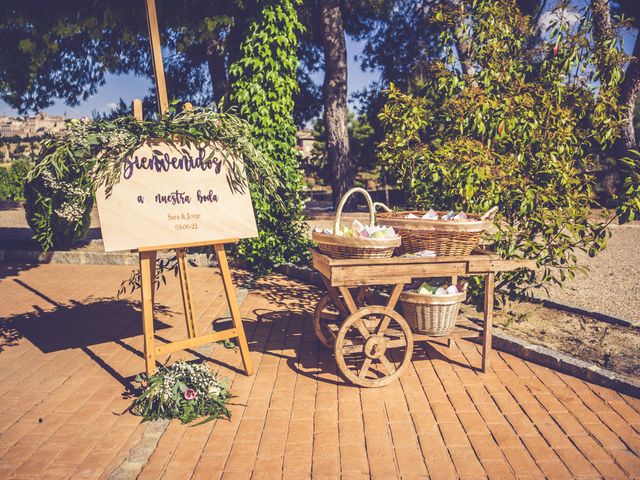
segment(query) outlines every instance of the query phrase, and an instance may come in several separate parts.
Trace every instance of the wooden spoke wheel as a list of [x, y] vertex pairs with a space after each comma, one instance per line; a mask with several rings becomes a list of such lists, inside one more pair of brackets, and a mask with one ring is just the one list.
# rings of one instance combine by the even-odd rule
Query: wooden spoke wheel
[[362, 308], [347, 318], [340, 328], [337, 335], [334, 348], [336, 361], [340, 370], [346, 378], [355, 384], [366, 387], [381, 387], [397, 379], [407, 367], [411, 359], [413, 351], [413, 339], [411, 330], [404, 318], [396, 311], [380, 306], [371, 306]]
[[313, 317], [313, 324], [314, 332], [319, 341], [327, 348], [332, 349], [335, 341], [338, 325], [344, 318], [340, 313], [338, 309], [334, 304], [329, 294], [325, 294], [318, 303], [315, 309]]

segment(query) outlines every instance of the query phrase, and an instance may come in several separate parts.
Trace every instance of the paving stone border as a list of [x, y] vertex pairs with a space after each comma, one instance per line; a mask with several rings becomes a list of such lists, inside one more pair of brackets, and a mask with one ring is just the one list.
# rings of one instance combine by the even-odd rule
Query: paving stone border
[[[6, 248], [0, 248], [0, 262], [31, 263], [75, 264], [86, 265], [124, 265], [137, 266], [139, 263], [137, 252], [113, 252], [109, 253], [101, 251], [82, 250], [54, 251], [44, 252], [39, 250]], [[201, 266], [208, 267], [217, 266], [217, 261], [214, 253], [192, 253], [188, 255], [188, 260], [196, 266]], [[172, 255], [161, 251], [158, 255], [159, 259], [170, 259]]]
[[[600, 367], [595, 364], [581, 360], [546, 347], [533, 344], [527, 341], [511, 336], [498, 327], [494, 325], [493, 340], [493, 345], [495, 349], [514, 355], [518, 357], [605, 387], [612, 388], [618, 391], [635, 397], [640, 398], [640, 382], [628, 377]], [[592, 312], [572, 306], [568, 306], [555, 302], [538, 299], [536, 303], [541, 303], [546, 306], [557, 309], [593, 317], [601, 321], [634, 328], [638, 327], [638, 323], [597, 312]], [[277, 269], [278, 272], [291, 277], [319, 287], [325, 288], [318, 272], [309, 267], [286, 264]]]
[[324, 288], [324, 284], [318, 271], [306, 265], [298, 265], [287, 263], [276, 268], [277, 272], [282, 274], [321, 288]]
[[171, 421], [164, 418], [156, 421], [148, 422], [140, 440], [129, 451], [127, 456], [119, 466], [108, 475], [108, 480], [133, 480], [137, 478], [156, 448], [159, 441]]
[[640, 382], [628, 377], [603, 368], [589, 362], [584, 361], [543, 346], [533, 344], [527, 341], [512, 336], [497, 328], [493, 331], [493, 347], [499, 350], [516, 356], [523, 359], [570, 375], [595, 384], [614, 389], [619, 392], [640, 398]]
[[640, 321], [627, 319], [610, 315], [599, 311], [586, 309], [570, 304], [537, 297], [529, 297], [524, 300], [532, 303], [541, 304], [546, 307], [560, 310], [580, 315], [591, 317], [604, 322], [616, 325], [628, 327], [640, 328]]

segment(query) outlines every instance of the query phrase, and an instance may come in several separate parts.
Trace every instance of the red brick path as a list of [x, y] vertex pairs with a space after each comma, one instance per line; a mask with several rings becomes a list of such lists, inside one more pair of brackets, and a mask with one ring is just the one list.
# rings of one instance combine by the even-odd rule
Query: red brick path
[[[261, 281], [241, 306], [257, 373], [249, 378], [238, 372], [239, 354], [216, 345], [209, 364], [231, 380], [235, 401], [232, 421], [216, 421], [195, 428], [171, 421], [140, 475], [144, 479], [217, 478], [328, 478], [545, 478], [640, 478], [640, 401], [501, 353], [494, 353], [492, 370], [484, 376], [468, 366], [480, 364], [478, 346], [462, 340], [452, 350], [438, 344], [418, 345], [412, 367], [400, 381], [381, 389], [358, 389], [345, 384], [336, 372], [332, 355], [318, 344], [310, 328], [310, 312], [318, 295], [314, 289], [275, 275]], [[139, 440], [147, 426], [130, 414], [119, 415], [131, 401], [120, 397], [135, 374], [143, 368], [140, 319], [134, 295], [115, 301], [114, 292], [130, 271], [128, 267], [44, 265], [33, 268], [0, 264], [0, 463], [0, 478], [104, 478], [116, 468]], [[224, 314], [220, 279], [212, 269], [192, 269], [199, 331], [210, 329], [209, 321]], [[158, 337], [169, 341], [186, 336], [176, 280], [170, 277], [156, 297], [162, 311], [157, 316]]]

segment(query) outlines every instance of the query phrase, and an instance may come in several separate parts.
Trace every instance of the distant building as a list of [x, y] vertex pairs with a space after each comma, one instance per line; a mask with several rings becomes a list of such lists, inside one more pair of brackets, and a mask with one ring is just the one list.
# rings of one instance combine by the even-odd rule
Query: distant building
[[35, 116], [22, 118], [16, 117], [0, 116], [0, 137], [15, 137], [24, 138], [41, 136], [48, 132], [53, 132], [61, 130], [64, 126], [66, 119], [64, 116], [52, 116], [40, 111]]
[[8, 117], [0, 117], [0, 137], [14, 137], [19, 135], [22, 131], [22, 124], [21, 120], [17, 118]]
[[303, 158], [306, 158], [310, 156], [315, 142], [315, 138], [311, 130], [301, 130], [296, 133], [297, 139], [297, 149], [300, 151]]

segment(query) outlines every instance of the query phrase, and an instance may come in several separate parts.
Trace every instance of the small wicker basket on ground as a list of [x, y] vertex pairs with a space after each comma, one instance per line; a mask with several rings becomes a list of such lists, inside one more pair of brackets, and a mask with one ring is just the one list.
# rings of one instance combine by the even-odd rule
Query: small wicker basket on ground
[[451, 332], [455, 326], [456, 320], [461, 304], [465, 299], [466, 295], [466, 290], [456, 294], [436, 295], [426, 295], [408, 291], [402, 293], [400, 297], [401, 305], [406, 319], [413, 332], [418, 333], [435, 336], [445, 336]]
[[[470, 255], [474, 248], [478, 246], [484, 232], [491, 228], [498, 207], [493, 207], [482, 216], [475, 214], [467, 214], [470, 220], [458, 221], [429, 220], [420, 218], [414, 218], [406, 219], [407, 215], [412, 214], [421, 218], [426, 212], [422, 211], [392, 211], [386, 205], [376, 202], [373, 207], [380, 206], [385, 212], [376, 213], [376, 222], [393, 227], [403, 240], [397, 254], [413, 253], [424, 250], [430, 250], [435, 252], [437, 256], [463, 256]], [[440, 217], [447, 212], [438, 212]]]
[[[386, 258], [392, 256], [395, 248], [400, 246], [402, 239], [398, 236], [391, 238], [357, 238], [328, 234], [312, 231], [312, 240], [317, 243], [319, 250], [323, 253], [333, 258]], [[374, 209], [372, 200], [367, 191], [361, 188], [357, 187], [349, 190], [342, 198], [338, 206], [333, 231], [335, 234], [339, 229], [342, 210], [347, 199], [351, 194], [358, 192], [364, 195], [369, 208], [369, 223], [372, 227], [375, 223]]]

